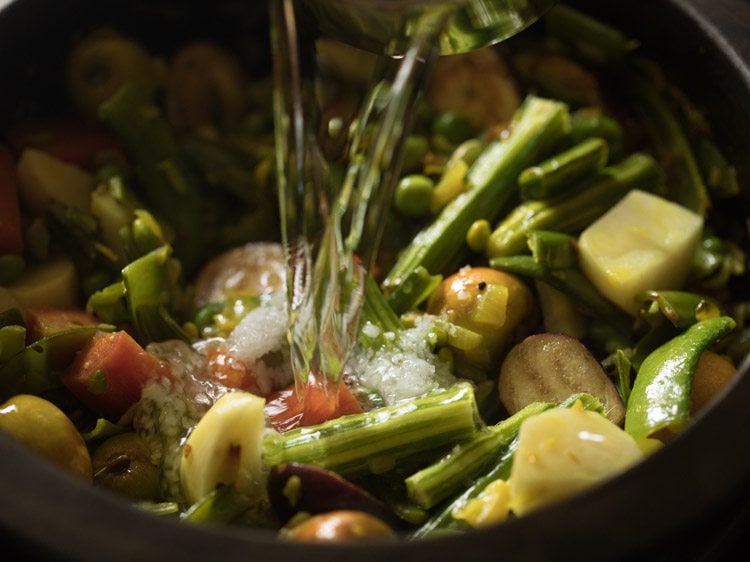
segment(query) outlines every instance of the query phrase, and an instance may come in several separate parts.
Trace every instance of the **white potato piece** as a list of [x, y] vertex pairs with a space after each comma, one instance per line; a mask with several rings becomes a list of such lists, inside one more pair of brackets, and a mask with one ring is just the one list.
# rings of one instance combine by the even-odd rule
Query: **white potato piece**
[[35, 216], [42, 216], [50, 203], [57, 202], [85, 212], [89, 211], [91, 193], [94, 187], [94, 180], [92, 176], [74, 165], [69, 164], [43, 151], [29, 147], [22, 153], [18, 163], [18, 178], [21, 198], [24, 204], [31, 214]]
[[74, 263], [69, 258], [57, 258], [39, 265], [28, 267], [20, 278], [7, 288], [14, 300], [20, 308], [25, 309], [33, 307], [57, 307], [70, 308], [76, 306], [80, 295], [78, 277]]
[[180, 482], [187, 502], [194, 503], [220, 485], [232, 485], [242, 494], [253, 495], [261, 489], [262, 465], [262, 443], [265, 426], [264, 417], [265, 399], [247, 392], [234, 391], [223, 395], [205, 414], [191, 432], [184, 447], [180, 467]]
[[600, 292], [624, 310], [633, 315], [637, 314], [639, 307], [637, 296], [646, 290], [679, 289], [683, 285], [691, 267], [693, 257], [701, 238], [703, 219], [695, 213], [677, 204], [655, 195], [634, 189], [616, 205], [584, 231], [579, 238], [580, 262], [582, 270]]
[[552, 409], [526, 420], [521, 427], [519, 434], [519, 442], [510, 475], [510, 507], [516, 515], [523, 515], [533, 510], [568, 497], [615, 475], [643, 459], [643, 454], [634, 439], [599, 413], [584, 410], [578, 403], [569, 409]]

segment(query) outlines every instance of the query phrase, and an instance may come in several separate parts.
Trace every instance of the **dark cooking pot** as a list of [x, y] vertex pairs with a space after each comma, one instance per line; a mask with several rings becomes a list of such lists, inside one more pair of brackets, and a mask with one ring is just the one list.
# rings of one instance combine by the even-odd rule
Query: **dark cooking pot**
[[[12, 550], [27, 558], [118, 561], [223, 560], [397, 561], [474, 560], [692, 560], [708, 554], [711, 560], [726, 552], [725, 545], [736, 545], [750, 521], [750, 452], [745, 432], [750, 425], [750, 363], [746, 360], [736, 381], [701, 418], [664, 449], [624, 475], [567, 502], [495, 528], [418, 543], [323, 546], [280, 543], [272, 534], [246, 529], [195, 527], [145, 514], [54, 469], [0, 433], [0, 537], [3, 541], [2, 559], [7, 560]], [[156, 52], [189, 37], [202, 36], [252, 38], [254, 47], [244, 52], [259, 64], [268, 64], [267, 53], [256, 45], [266, 45], [267, 27], [262, 17], [242, 17], [242, 3], [195, 3], [195, 10], [187, 15], [182, 9], [192, 3], [174, 2], [176, 10], [155, 12], [148, 0], [98, 2], [18, 0], [0, 12], [0, 68], [2, 72], [0, 129], [15, 115], [56, 107], [63, 99], [60, 83], [63, 57], [74, 33], [96, 24], [110, 23], [141, 38]], [[739, 0], [610, 0], [606, 2], [575, 2], [614, 22], [642, 40], [645, 48], [706, 112], [728, 157], [738, 165], [740, 181], [746, 187], [745, 216], [750, 216], [750, 16], [750, 2]]]

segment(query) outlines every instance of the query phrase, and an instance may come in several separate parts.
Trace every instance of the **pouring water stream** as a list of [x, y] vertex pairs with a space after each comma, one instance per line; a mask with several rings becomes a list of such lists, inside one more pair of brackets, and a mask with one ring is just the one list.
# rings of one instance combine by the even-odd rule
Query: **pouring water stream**
[[[274, 105], [278, 188], [287, 273], [288, 340], [297, 389], [312, 375], [320, 380], [339, 380], [349, 351], [355, 346], [366, 275], [376, 256], [393, 190], [399, 173], [402, 141], [409, 133], [412, 111], [432, 64], [439, 54], [466, 51], [501, 40], [524, 28], [554, 2], [547, 0], [478, 0], [460, 1], [420, 0], [414, 1], [272, 0], [271, 12], [275, 91]], [[315, 102], [315, 27], [331, 36], [380, 51], [400, 60], [396, 66], [383, 64], [357, 116], [351, 135], [344, 180], [337, 190], [316, 137], [318, 112]], [[375, 124], [375, 132], [367, 143], [363, 142], [367, 126]]]

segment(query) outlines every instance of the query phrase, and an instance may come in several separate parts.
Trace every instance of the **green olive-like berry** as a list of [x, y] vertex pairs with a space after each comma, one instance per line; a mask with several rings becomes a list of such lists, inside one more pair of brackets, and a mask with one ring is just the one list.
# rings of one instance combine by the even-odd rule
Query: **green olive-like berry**
[[429, 150], [429, 143], [426, 137], [422, 135], [410, 135], [405, 139], [402, 160], [402, 171], [406, 173], [419, 171], [422, 167], [423, 161]]
[[450, 161], [463, 160], [467, 165], [471, 166], [476, 160], [484, 147], [483, 143], [478, 139], [472, 138], [461, 143], [454, 151], [451, 155]]
[[429, 177], [415, 174], [403, 177], [397, 185], [395, 197], [395, 206], [398, 211], [410, 217], [419, 218], [429, 215], [434, 188], [434, 183]]
[[433, 134], [439, 136], [443, 137], [453, 144], [457, 145], [474, 136], [474, 130], [467, 118], [463, 114], [453, 111], [447, 111], [438, 115], [433, 122], [432, 129]]
[[92, 459], [95, 484], [135, 500], [158, 500], [160, 496], [160, 469], [151, 462], [150, 452], [146, 444], [138, 434], [131, 432], [114, 436], [106, 440], [93, 452]]
[[42, 398], [33, 395], [21, 394], [13, 397], [0, 406], [0, 429], [61, 468], [88, 482], [92, 481], [92, 465], [89, 453], [83, 438], [71, 420], [57, 406]]

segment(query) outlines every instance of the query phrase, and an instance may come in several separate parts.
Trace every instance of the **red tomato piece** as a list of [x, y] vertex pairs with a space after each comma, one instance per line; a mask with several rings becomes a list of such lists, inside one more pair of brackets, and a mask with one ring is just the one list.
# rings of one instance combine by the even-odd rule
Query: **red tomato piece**
[[0, 146], [0, 256], [8, 254], [22, 255], [23, 245], [18, 187], [16, 171], [16, 164], [11, 154], [4, 148]]
[[72, 365], [61, 376], [62, 383], [82, 402], [94, 411], [111, 420], [117, 420], [136, 402], [140, 399], [143, 386], [150, 380], [171, 376], [169, 367], [154, 356], [148, 353], [124, 330], [112, 333], [98, 332], [92, 339], [78, 354]]
[[361, 413], [362, 409], [359, 403], [343, 381], [335, 383], [323, 377], [317, 378], [311, 375], [307, 383], [302, 387], [300, 392], [296, 392], [293, 385], [270, 396], [266, 404], [265, 413], [270, 424], [278, 431], [287, 431], [297, 427], [314, 425], [346, 415], [351, 414]]
[[63, 161], [85, 169], [90, 169], [94, 164], [97, 157], [106, 151], [119, 150], [120, 146], [116, 139], [107, 130], [90, 126], [72, 118], [63, 117], [38, 125], [24, 125], [11, 130], [8, 136], [13, 147], [19, 154], [26, 148], [36, 148], [44, 151]]
[[231, 354], [227, 348], [221, 345], [217, 345], [210, 348], [207, 353], [207, 363], [208, 377], [229, 388], [245, 390], [254, 394], [261, 396], [263, 395], [251, 370], [239, 359]]
[[26, 337], [27, 343], [31, 343], [45, 337], [64, 331], [84, 326], [95, 326], [100, 323], [95, 316], [83, 310], [51, 307], [28, 308], [25, 313]]

